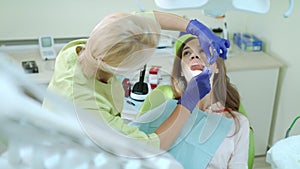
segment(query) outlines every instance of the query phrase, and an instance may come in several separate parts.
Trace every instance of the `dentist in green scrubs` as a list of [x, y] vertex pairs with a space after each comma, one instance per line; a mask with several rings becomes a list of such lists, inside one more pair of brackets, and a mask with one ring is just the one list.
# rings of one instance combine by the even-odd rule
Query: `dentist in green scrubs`
[[[124, 92], [122, 85], [117, 76], [136, 71], [142, 68], [150, 59], [156, 49], [159, 41], [161, 29], [174, 30], [183, 32], [187, 32], [199, 37], [199, 41], [205, 45], [203, 50], [207, 52], [213, 63], [220, 56], [225, 58], [230, 42], [215, 35], [204, 25], [196, 20], [190, 20], [173, 14], [156, 11], [132, 14], [126, 13], [114, 13], [103, 18], [95, 27], [92, 31], [88, 39], [80, 39], [72, 41], [65, 45], [57, 56], [54, 73], [52, 78], [49, 84], [48, 89], [64, 97], [83, 109], [91, 111], [101, 117], [103, 121], [110, 125], [113, 129], [127, 137], [133, 138], [160, 149], [166, 150], [173, 142], [177, 137], [196, 104], [201, 99], [210, 91], [209, 71], [205, 71], [193, 79], [195, 82], [188, 86], [183, 97], [179, 101], [172, 114], [154, 133], [148, 134], [141, 131], [136, 127], [127, 125], [120, 116], [122, 112]], [[45, 98], [43, 103], [43, 107], [55, 111], [49, 100]], [[210, 53], [211, 49], [214, 49], [220, 53]]]

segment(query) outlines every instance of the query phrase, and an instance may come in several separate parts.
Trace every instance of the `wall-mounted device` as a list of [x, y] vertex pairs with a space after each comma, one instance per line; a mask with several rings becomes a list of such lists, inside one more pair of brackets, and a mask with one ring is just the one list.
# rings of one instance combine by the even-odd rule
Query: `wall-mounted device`
[[41, 57], [45, 60], [51, 59], [55, 59], [56, 57], [56, 52], [54, 48], [54, 41], [52, 36], [40, 36], [39, 39], [39, 46]]

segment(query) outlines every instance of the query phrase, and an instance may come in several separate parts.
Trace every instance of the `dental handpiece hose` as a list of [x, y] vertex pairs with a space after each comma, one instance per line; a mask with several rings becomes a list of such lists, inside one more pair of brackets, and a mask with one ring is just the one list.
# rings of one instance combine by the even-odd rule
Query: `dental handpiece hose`
[[143, 70], [140, 71], [139, 82], [138, 91], [142, 91], [143, 89], [144, 80], [146, 68], [146, 66], [145, 64]]

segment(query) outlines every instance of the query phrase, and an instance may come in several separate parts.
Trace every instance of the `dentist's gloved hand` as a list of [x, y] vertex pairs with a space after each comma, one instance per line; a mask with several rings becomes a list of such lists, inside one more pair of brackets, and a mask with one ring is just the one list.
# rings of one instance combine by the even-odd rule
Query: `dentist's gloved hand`
[[[195, 19], [190, 21], [186, 29], [187, 33], [197, 36], [201, 46], [205, 53], [209, 64], [213, 64], [217, 59], [219, 56], [226, 60], [227, 56], [227, 50], [230, 46], [230, 42], [228, 40], [221, 38], [215, 34], [207, 27]], [[212, 49], [212, 55], [210, 51], [210, 50], [210, 46]]]
[[203, 71], [198, 75], [193, 77], [188, 84], [187, 87], [179, 100], [177, 104], [180, 104], [185, 107], [192, 112], [199, 100], [201, 100], [204, 96], [210, 92], [211, 88], [210, 82], [210, 78], [212, 71], [210, 68], [204, 67]]

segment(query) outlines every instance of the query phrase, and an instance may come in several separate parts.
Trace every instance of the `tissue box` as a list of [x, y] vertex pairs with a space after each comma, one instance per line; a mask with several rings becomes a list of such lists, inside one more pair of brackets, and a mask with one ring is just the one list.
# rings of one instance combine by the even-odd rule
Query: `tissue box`
[[240, 48], [245, 51], [250, 51], [248, 52], [257, 51], [262, 51], [262, 41], [254, 35], [253, 34], [243, 33], [234, 33], [233, 39], [234, 43], [235, 44]]

